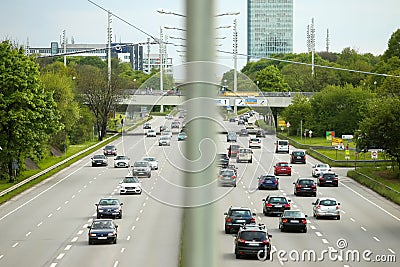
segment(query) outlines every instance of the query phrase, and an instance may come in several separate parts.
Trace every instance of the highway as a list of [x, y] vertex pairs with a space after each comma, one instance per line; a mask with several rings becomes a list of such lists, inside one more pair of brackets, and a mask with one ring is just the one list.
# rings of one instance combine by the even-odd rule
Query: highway
[[[179, 261], [183, 208], [183, 164], [179, 156], [184, 142], [178, 142], [175, 134], [170, 147], [158, 147], [158, 138], [147, 138], [143, 135], [127, 134], [114, 142], [119, 152], [129, 156], [132, 163], [146, 155], [158, 157], [160, 170], [154, 170], [151, 178], [141, 178], [144, 191], [141, 195], [119, 196], [118, 184], [127, 173], [128, 169], [114, 169], [111, 157], [107, 167], [91, 167], [90, 155], [47, 180], [6, 203], [0, 207], [0, 225], [2, 232], [0, 243], [0, 266], [179, 266]], [[319, 196], [334, 196], [341, 204], [342, 213], [341, 220], [317, 220], [312, 217], [312, 202], [317, 198], [293, 196], [293, 182], [299, 177], [311, 177], [311, 166], [318, 161], [308, 156], [306, 164], [293, 164], [292, 177], [281, 176], [279, 191], [257, 191], [257, 177], [263, 173], [273, 173], [273, 164], [279, 161], [289, 161], [289, 154], [274, 154], [275, 136], [268, 136], [262, 140], [262, 149], [253, 149], [253, 164], [237, 163], [239, 180], [237, 188], [217, 187], [217, 200], [210, 201], [216, 210], [218, 220], [208, 222], [218, 226], [219, 231], [209, 235], [217, 235], [218, 242], [215, 246], [220, 256], [218, 266], [259, 266], [267, 264], [274, 266], [387, 266], [398, 266], [396, 263], [367, 262], [367, 255], [371, 260], [378, 256], [385, 256], [387, 260], [398, 260], [400, 239], [400, 207], [344, 176], [346, 170], [333, 168], [339, 175], [339, 188], [317, 188]], [[231, 205], [250, 207], [256, 214], [256, 223], [265, 223], [272, 237], [273, 252], [271, 262], [266, 262], [256, 259], [235, 259], [233, 235], [224, 233], [224, 214]], [[103, 196], [117, 196], [123, 203], [123, 218], [115, 220], [118, 226], [118, 244], [88, 245], [87, 226], [96, 216], [95, 204]], [[282, 232], [278, 229], [279, 217], [267, 217], [262, 214], [262, 200], [269, 194], [280, 194], [288, 196], [292, 201], [292, 209], [299, 209], [308, 215], [308, 233]], [[316, 252], [316, 260], [294, 259], [296, 255], [311, 250]], [[225, 135], [219, 135], [218, 152], [225, 152], [228, 145]], [[154, 130], [163, 123], [171, 124], [162, 117], [157, 117], [151, 121]], [[221, 126], [228, 130], [240, 130], [236, 123], [223, 122]], [[348, 251], [361, 254], [359, 260], [345, 259]], [[333, 249], [343, 252], [340, 256], [322, 253]], [[247, 147], [248, 137], [239, 137], [238, 143]], [[143, 129], [139, 126], [134, 133], [144, 133]], [[338, 248], [337, 240], [346, 246], [342, 249]]]

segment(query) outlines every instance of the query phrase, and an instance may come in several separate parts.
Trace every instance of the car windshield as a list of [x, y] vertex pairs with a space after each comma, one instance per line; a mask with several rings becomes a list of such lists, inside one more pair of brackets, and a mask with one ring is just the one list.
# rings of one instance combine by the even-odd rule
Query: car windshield
[[103, 199], [101, 200], [100, 200], [99, 204], [103, 206], [110, 205], [119, 205], [119, 204], [118, 200], [114, 199]]
[[123, 160], [128, 158], [125, 156], [117, 156], [116, 159], [119, 160]]
[[139, 183], [139, 181], [137, 177], [126, 177], [125, 179], [124, 177], [123, 183]]
[[314, 183], [314, 181], [313, 180], [305, 179], [303, 180], [299, 180], [299, 182], [298, 183], [302, 185], [313, 185]]
[[287, 167], [290, 165], [287, 163], [278, 163], [277, 166], [282, 167]]
[[251, 212], [248, 210], [232, 210], [231, 213], [232, 216], [239, 217], [249, 217], [251, 216]]
[[254, 142], [258, 142], [260, 140], [257, 138], [251, 138], [250, 141]]
[[266, 233], [261, 231], [242, 231], [240, 234], [240, 238], [245, 240], [252, 241], [262, 241], [266, 239]]
[[287, 198], [281, 197], [272, 197], [269, 199], [269, 203], [274, 204], [286, 204], [288, 203], [286, 199]]
[[103, 155], [94, 155], [94, 157], [92, 158], [97, 159], [103, 159], [106, 157]]
[[106, 146], [105, 149], [108, 150], [112, 150], [116, 147], [112, 146]]
[[234, 171], [232, 170], [224, 170], [220, 172], [220, 175], [225, 176], [233, 176], [234, 175]]
[[249, 149], [239, 149], [239, 153], [249, 153], [252, 151]]
[[315, 167], [320, 168], [329, 168], [329, 165], [325, 164], [319, 164]]
[[323, 174], [323, 177], [326, 179], [334, 179], [335, 178], [335, 174]]
[[148, 162], [144, 161], [138, 161], [134, 163], [134, 167], [147, 167], [148, 166]]
[[293, 217], [297, 218], [298, 217], [302, 217], [302, 215], [300, 211], [285, 211], [283, 215], [283, 217]]
[[266, 180], [276, 180], [276, 177], [274, 176], [262, 176], [261, 179], [265, 181]]
[[293, 154], [295, 156], [303, 156], [305, 153], [302, 151], [294, 151]]
[[151, 157], [147, 157], [142, 160], [149, 161], [155, 161], [155, 158]]
[[161, 139], [159, 140], [169, 140], [169, 136], [163, 136], [159, 138]]
[[288, 145], [288, 141], [279, 141], [278, 144], [282, 146], [287, 146]]
[[94, 221], [92, 225], [92, 229], [110, 229], [114, 228], [112, 222], [110, 221]]
[[319, 204], [325, 206], [335, 206], [337, 204], [335, 200], [332, 200], [329, 199], [325, 200], [321, 200]]

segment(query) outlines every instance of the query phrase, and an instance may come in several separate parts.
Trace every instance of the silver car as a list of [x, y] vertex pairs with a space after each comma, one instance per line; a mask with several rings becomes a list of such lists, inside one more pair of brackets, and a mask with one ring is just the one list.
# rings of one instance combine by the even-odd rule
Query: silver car
[[148, 161], [140, 160], [142, 161], [138, 161], [134, 162], [133, 168], [132, 172], [133, 176], [144, 177], [150, 178], [151, 176], [151, 169], [150, 164]]
[[340, 203], [337, 202], [335, 198], [325, 197], [321, 198], [319, 198], [314, 202], [312, 203], [313, 207], [313, 215], [315, 218], [328, 217], [337, 218], [335, 219], [340, 220]]
[[318, 164], [317, 164], [313, 166], [312, 167], [312, 175], [313, 177], [317, 177], [322, 173], [326, 172], [331, 171], [331, 167], [328, 164], [320, 163]]
[[170, 140], [171, 140], [169, 136], [170, 135], [164, 135], [166, 136], [161, 136], [159, 139], [159, 146], [170, 146]]

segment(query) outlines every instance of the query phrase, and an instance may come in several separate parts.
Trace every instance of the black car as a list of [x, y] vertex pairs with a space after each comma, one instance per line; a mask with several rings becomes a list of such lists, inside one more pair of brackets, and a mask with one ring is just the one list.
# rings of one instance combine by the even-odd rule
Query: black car
[[236, 122], [235, 118], [233, 118], [235, 117], [231, 118], [230, 117], [229, 122]]
[[292, 183], [294, 184], [294, 195], [305, 195], [312, 196], [316, 197], [317, 191], [316, 185], [313, 179], [309, 178], [298, 178], [296, 182]]
[[269, 174], [263, 174], [258, 177], [258, 188], [259, 190], [266, 189], [273, 189], [278, 190], [279, 188], [279, 177], [278, 179], [275, 175]]
[[247, 129], [241, 129], [239, 135], [242, 136], [248, 136], [249, 134]]
[[338, 187], [338, 175], [333, 172], [324, 172], [326, 173], [321, 173], [317, 180], [318, 187], [319, 186], [331, 186]]
[[240, 147], [240, 145], [232, 144], [228, 147], [228, 157], [230, 158], [234, 158], [236, 157]]
[[285, 210], [289, 210], [291, 209], [291, 205], [290, 204], [291, 200], [286, 198], [285, 196], [275, 195], [268, 195], [266, 199], [262, 199], [263, 203], [263, 214], [267, 216], [271, 214], [282, 214]]
[[143, 124], [143, 129], [151, 129], [151, 124], [150, 123], [147, 123]]
[[86, 227], [89, 229], [88, 234], [88, 244], [91, 245], [95, 243], [111, 243], [116, 244], [117, 242], [117, 231], [118, 225], [115, 225], [112, 219], [97, 219], [93, 220], [92, 224]]
[[280, 231], [282, 232], [288, 230], [297, 230], [306, 233], [307, 231], [307, 218], [308, 216], [303, 213], [299, 210], [285, 210], [280, 218], [279, 227]]
[[162, 124], [159, 128], [161, 133], [162, 132], [165, 130], [167, 130], [167, 127], [163, 125]]
[[257, 130], [256, 135], [257, 138], [265, 138], [266, 136], [265, 131], [263, 130]]
[[242, 225], [245, 224], [254, 224], [256, 223], [255, 218], [256, 214], [251, 212], [250, 208], [244, 207], [230, 207], [228, 211], [224, 213], [225, 217], [225, 233], [229, 234], [227, 233], [237, 232]]
[[234, 253], [238, 260], [241, 256], [257, 256], [258, 260], [266, 259], [270, 259], [271, 245], [271, 241], [272, 235], [269, 234], [264, 224], [260, 224], [256, 225], [255, 224], [251, 225], [244, 225], [239, 229], [234, 241], [235, 245]]
[[92, 167], [99, 166], [107, 166], [108, 164], [107, 157], [105, 155], [101, 154], [96, 154], [98, 155], [94, 155], [91, 159], [91, 161]]
[[222, 153], [218, 154], [218, 166], [223, 167], [221, 168], [226, 168], [229, 164], [229, 158], [227, 154], [225, 153]]
[[117, 156], [117, 149], [115, 145], [107, 145], [103, 150], [104, 155], [107, 156], [111, 155], [113, 156]]
[[122, 207], [123, 203], [120, 203], [118, 199], [114, 198], [103, 198], [101, 199], [100, 199], [99, 203], [95, 204], [97, 207], [97, 219], [104, 217], [118, 218], [121, 219], [122, 217]]
[[300, 151], [296, 150], [298, 151], [293, 151], [291, 154], [291, 163], [301, 163], [306, 164], [306, 155], [304, 151]]

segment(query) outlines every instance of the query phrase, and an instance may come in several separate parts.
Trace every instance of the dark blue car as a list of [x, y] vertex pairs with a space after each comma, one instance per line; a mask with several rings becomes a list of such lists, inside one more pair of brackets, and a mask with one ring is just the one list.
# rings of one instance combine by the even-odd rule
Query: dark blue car
[[265, 189], [269, 189], [278, 190], [279, 188], [279, 177], [278, 179], [275, 175], [267, 174], [262, 174], [258, 179], [258, 189], [260, 190]]

